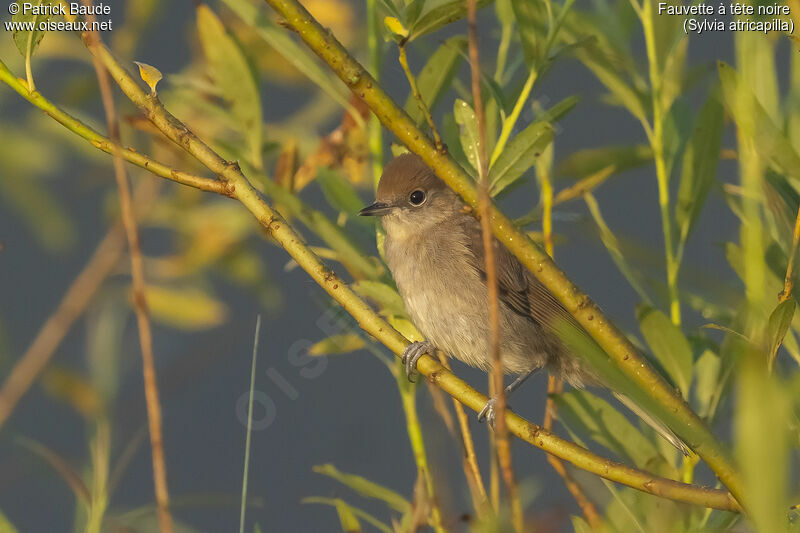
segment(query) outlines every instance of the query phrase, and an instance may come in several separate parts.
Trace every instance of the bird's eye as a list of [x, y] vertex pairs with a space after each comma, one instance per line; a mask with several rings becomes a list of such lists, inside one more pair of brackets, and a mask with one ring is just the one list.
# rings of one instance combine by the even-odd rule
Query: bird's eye
[[411, 204], [415, 206], [419, 206], [426, 201], [426, 197], [425, 193], [421, 190], [414, 190], [410, 195], [409, 200]]

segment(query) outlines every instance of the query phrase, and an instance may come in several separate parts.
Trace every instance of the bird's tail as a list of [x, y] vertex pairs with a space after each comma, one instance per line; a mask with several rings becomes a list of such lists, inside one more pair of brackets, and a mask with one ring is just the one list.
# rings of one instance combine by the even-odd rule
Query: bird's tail
[[622, 394], [614, 392], [614, 396], [624, 405], [651, 427], [685, 456], [690, 456], [691, 452], [687, 445], [673, 432], [665, 425], [651, 416], [640, 407], [630, 398]]

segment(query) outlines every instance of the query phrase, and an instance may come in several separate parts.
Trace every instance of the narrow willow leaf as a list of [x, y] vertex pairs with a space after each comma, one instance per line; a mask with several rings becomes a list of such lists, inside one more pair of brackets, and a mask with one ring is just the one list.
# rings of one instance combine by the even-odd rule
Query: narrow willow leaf
[[313, 497], [307, 497], [302, 500], [302, 503], [306, 503], [328, 505], [336, 507], [343, 505], [347, 505], [351, 513], [357, 518], [373, 526], [383, 533], [394, 533], [394, 531], [391, 527], [377, 519], [372, 515], [361, 509], [350, 505], [339, 498]]
[[590, 438], [619, 456], [629, 460], [640, 467], [666, 467], [667, 463], [654, 444], [649, 440], [625, 417], [604, 400], [587, 391], [575, 390], [553, 397], [558, 405], [558, 418], [566, 417], [568, 425], [579, 433]]
[[[348, 216], [355, 216], [363, 206], [363, 202], [359, 197], [352, 184], [343, 177], [336, 171], [328, 168], [320, 167], [317, 174], [316, 180], [319, 184], [327, 200], [334, 208]], [[354, 217], [358, 221], [364, 222], [364, 217]], [[364, 223], [371, 225], [368, 220]]]
[[363, 338], [358, 335], [353, 333], [345, 334], [335, 335], [314, 344], [308, 349], [308, 355], [313, 356], [335, 355], [348, 353], [362, 349], [365, 345]]
[[576, 95], [572, 95], [563, 99], [548, 109], [537, 115], [537, 120], [553, 124], [559, 121], [571, 111], [580, 102], [580, 97]]
[[[352, 116], [358, 116], [358, 112], [354, 110], [349, 102], [350, 92], [328, 70], [321, 67], [313, 54], [306, 47], [298, 45], [283, 28], [277, 27], [272, 23], [269, 15], [264, 7], [247, 0], [223, 0], [223, 2], [283, 57], [344, 108], [350, 110]], [[391, 3], [391, 0], [385, 0], [385, 3]]]
[[771, 119], [764, 108], [754, 96], [752, 92], [740, 79], [735, 70], [724, 62], [719, 62], [719, 73], [722, 86], [725, 105], [736, 123], [738, 128], [744, 132], [753, 143], [759, 155], [765, 159], [775, 171], [789, 177], [796, 187], [800, 187], [800, 156], [794, 149], [791, 142]]
[[[453, 22], [463, 19], [466, 15], [466, 3], [462, 0], [426, 0], [418, 16], [410, 29], [409, 41], [413, 40], [426, 34], [434, 31]], [[492, 0], [477, 0], [477, 7], [480, 9], [490, 4]]]
[[696, 361], [694, 371], [696, 377], [693, 389], [693, 407], [699, 416], [706, 418], [710, 416], [710, 409], [715, 392], [717, 390], [720, 374], [721, 361], [719, 356], [711, 350], [705, 350]]
[[135, 61], [134, 62], [138, 67], [140, 76], [145, 83], [147, 83], [151, 90], [151, 94], [156, 94], [156, 87], [158, 83], [163, 77], [162, 73], [156, 68], [146, 63]]
[[353, 290], [362, 297], [370, 299], [379, 304], [383, 310], [393, 314], [400, 314], [404, 313], [404, 305], [402, 300], [397, 291], [392, 287], [382, 282], [367, 280], [362, 280], [352, 284]]
[[[465, 37], [458, 35], [447, 40], [432, 54], [416, 80], [419, 91], [426, 106], [432, 112], [443, 95], [450, 87], [452, 81], [463, 59], [463, 53], [466, 48], [467, 42]], [[405, 105], [405, 110], [417, 124], [423, 123], [424, 117], [412, 93], [407, 99]]]
[[675, 220], [680, 233], [680, 245], [686, 242], [701, 211], [708, 193], [716, 178], [716, 170], [719, 159], [722, 132], [724, 124], [724, 112], [716, 94], [712, 93], [708, 98], [700, 113], [684, 156], [677, 202], [675, 208]]
[[181, 329], [192, 330], [211, 328], [219, 325], [227, 318], [227, 307], [221, 302], [202, 290], [195, 288], [177, 288], [149, 285], [146, 291], [147, 304], [154, 319], [170, 326]]
[[478, 147], [479, 139], [477, 131], [477, 124], [475, 114], [473, 108], [466, 102], [460, 99], [456, 99], [454, 106], [454, 115], [456, 123], [459, 125], [459, 135], [461, 147], [469, 162], [476, 171], [480, 168], [478, 157]]
[[689, 390], [692, 378], [693, 357], [690, 344], [679, 328], [674, 325], [664, 313], [648, 306], [640, 306], [637, 310], [637, 318], [639, 322], [641, 331], [653, 353], [664, 368], [672, 380], [679, 388], [684, 398], [688, 398]]
[[371, 481], [361, 476], [341, 472], [333, 464], [325, 464], [312, 467], [314, 472], [331, 477], [365, 497], [379, 500], [384, 502], [391, 508], [402, 513], [407, 512], [411, 507], [411, 503], [398, 493], [388, 488]]
[[767, 335], [769, 362], [770, 369], [792, 321], [795, 311], [796, 304], [794, 298], [791, 298], [778, 304], [770, 315], [767, 328]]
[[530, 68], [534, 68], [541, 59], [541, 55], [544, 53], [543, 46], [544, 35], [539, 32], [543, 31], [541, 22], [543, 14], [540, 3], [527, 0], [511, 0], [513, 10], [517, 23], [516, 25], [522, 46], [523, 54], [526, 63]]
[[528, 126], [508, 143], [491, 168], [489, 174], [489, 179], [491, 194], [495, 195], [519, 179], [527, 170], [531, 168], [542, 153], [552, 142], [554, 134], [553, 127], [547, 122], [534, 122]]
[[239, 45], [227, 32], [222, 23], [208, 6], [201, 4], [197, 9], [197, 20], [198, 32], [205, 56], [208, 62], [211, 76], [220, 92], [220, 96], [230, 104], [233, 117], [249, 145], [253, 164], [260, 168], [262, 161], [262, 112], [260, 94], [256, 77]]
[[579, 150], [570, 155], [559, 164], [557, 171], [560, 176], [568, 176], [578, 179], [595, 173], [610, 166], [614, 167], [614, 172], [622, 172], [646, 164], [652, 160], [652, 149], [647, 145], [630, 145], [628, 146], [612, 146], [601, 148]]
[[743, 480], [748, 489], [748, 517], [754, 526], [754, 531], [765, 532], [786, 531], [787, 519], [786, 513], [789, 506], [788, 494], [791, 458], [789, 444], [790, 425], [786, 423], [792, 416], [790, 392], [784, 383], [768, 374], [759, 355], [749, 352], [743, 358], [742, 366], [738, 370], [736, 405], [734, 420], [735, 450]]
[[645, 303], [650, 304], [651, 300], [644, 286], [641, 274], [631, 266], [622, 251], [618, 239], [607, 225], [603, 217], [598, 204], [593, 195], [589, 192], [584, 194], [584, 199], [597, 226], [600, 233], [600, 238], [615, 264], [631, 286]]

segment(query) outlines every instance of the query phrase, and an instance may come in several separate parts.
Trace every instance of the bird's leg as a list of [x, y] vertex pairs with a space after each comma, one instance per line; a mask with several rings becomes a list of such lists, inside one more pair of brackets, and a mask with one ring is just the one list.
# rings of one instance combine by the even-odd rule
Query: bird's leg
[[422, 355], [426, 354], [434, 355], [434, 346], [428, 341], [417, 341], [408, 345], [403, 352], [401, 360], [405, 366], [406, 375], [409, 381], [414, 382], [413, 376], [416, 372], [416, 368], [418, 361]]
[[[494, 426], [495, 412], [495, 408], [497, 397], [495, 396], [489, 399], [478, 415], [478, 421], [482, 422], [487, 419], [491, 426]], [[505, 389], [506, 398], [508, 398], [512, 392], [518, 388], [531, 376], [538, 372], [539, 368], [532, 368], [531, 370], [519, 376], [510, 384]]]

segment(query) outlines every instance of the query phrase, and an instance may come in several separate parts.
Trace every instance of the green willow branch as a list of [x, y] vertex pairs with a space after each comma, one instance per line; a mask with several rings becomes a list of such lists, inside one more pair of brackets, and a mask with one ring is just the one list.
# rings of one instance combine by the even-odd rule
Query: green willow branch
[[[362, 329], [378, 339], [395, 354], [400, 355], [409, 343], [303, 244], [303, 239], [276, 213], [264, 201], [249, 183], [235, 163], [225, 161], [204, 144], [181, 123], [166, 111], [156, 97], [148, 96], [116, 61], [104, 47], [99, 47], [101, 58], [115, 80], [129, 99], [139, 106], [158, 127], [224, 179], [225, 189], [247, 208], [293, 258], [319, 285], [351, 314]], [[660, 477], [599, 456], [576, 444], [560, 438], [529, 422], [512, 412], [506, 412], [506, 418], [510, 431], [523, 440], [598, 476], [665, 498], [723, 510], [736, 511], [741, 510], [735, 499], [726, 491], [691, 485]], [[474, 389], [446, 369], [433, 358], [425, 356], [420, 359], [418, 368], [431, 382], [474, 411], [479, 411], [486, 403], [487, 397]], [[9, 79], [17, 81], [0, 61], [0, 80], [10, 84]], [[69, 116], [53, 107], [47, 111], [52, 118]], [[62, 125], [73, 131], [76, 125], [68, 121]], [[153, 166], [142, 167], [154, 171]], [[155, 172], [160, 177], [171, 178]]]
[[[500, 211], [492, 206], [490, 222], [495, 235], [556, 297], [644, 395], [649, 410], [672, 429], [702, 457], [722, 482], [739, 499], [743, 493], [742, 482], [727, 451], [681, 397], [646, 361], [627, 337], [613, 324], [590, 298], [568, 279], [555, 263]], [[369, 74], [329, 31], [321, 26], [297, 0], [265, 0], [316, 54], [358, 95], [389, 130], [412, 151], [420, 156], [446, 184], [462, 197], [470, 207], [477, 209], [478, 195], [473, 181], [449, 155], [437, 150], [431, 141], [397, 105]], [[430, 361], [426, 360], [422, 365], [423, 373]]]
[[[300, 198], [283, 188], [263, 174], [259, 174], [260, 179], [259, 183], [268, 195], [285, 208], [286, 213], [297, 218], [307, 227], [318, 235], [328, 246], [339, 252], [339, 259], [355, 278], [376, 278], [384, 273], [384, 269], [365, 254], [352, 239], [325, 215], [304, 203]], [[115, 146], [113, 142], [72, 116], [64, 112], [37, 91], [29, 92], [25, 81], [17, 78], [12, 74], [4, 63], [0, 59], [0, 80], [8, 85], [24, 98], [69, 130], [90, 142], [93, 146], [109, 154], [113, 153]], [[138, 152], [132, 147], [120, 147], [119, 153], [126, 161], [149, 171], [158, 176], [202, 190], [226, 196], [232, 196], [225, 182], [181, 172]]]

